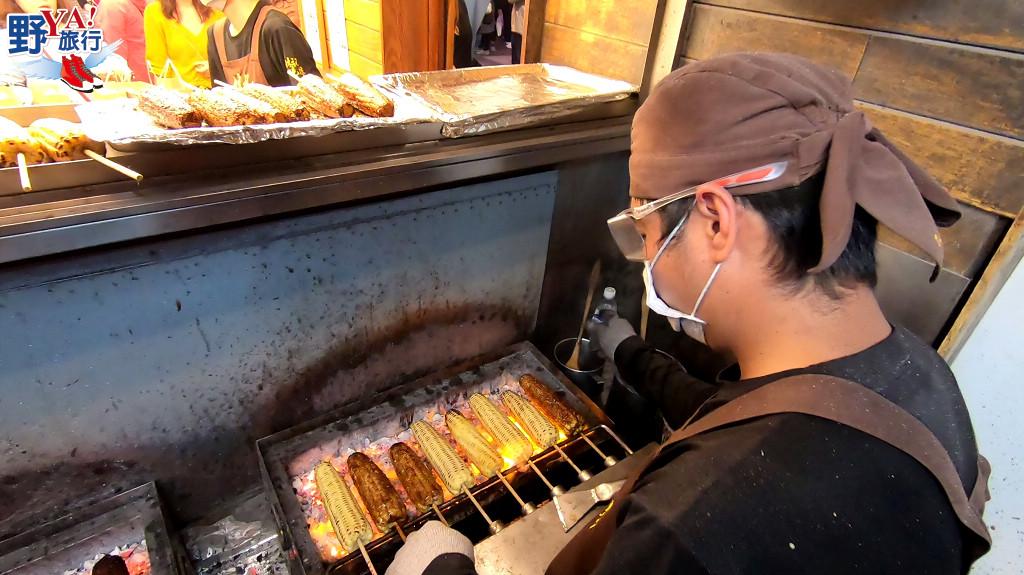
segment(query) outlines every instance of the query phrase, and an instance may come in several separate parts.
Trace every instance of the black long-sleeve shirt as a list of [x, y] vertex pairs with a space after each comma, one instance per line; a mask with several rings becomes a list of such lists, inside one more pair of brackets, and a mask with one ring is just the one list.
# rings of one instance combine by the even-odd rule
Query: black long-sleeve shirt
[[[289, 71], [300, 77], [306, 73], [319, 74], [310, 46], [299, 28], [282, 12], [273, 9], [266, 17], [259, 39], [259, 64], [270, 86], [288, 86], [294, 83], [288, 73]], [[250, 52], [252, 37], [256, 21], [261, 10], [265, 6], [271, 5], [269, 0], [261, 0], [254, 8], [240, 33], [236, 37], [230, 33], [228, 22], [223, 28], [225, 51], [224, 59], [228, 61], [246, 57]], [[211, 26], [208, 30], [208, 54], [211, 79], [227, 82], [222, 64], [217, 55], [217, 49], [214, 37], [215, 27]]]
[[[873, 573], [956, 574], [963, 572], [963, 533], [939, 482], [915, 459], [881, 441], [841, 424], [802, 414], [777, 414], [710, 431], [669, 447], [662, 463], [644, 476], [626, 502], [619, 527], [605, 551], [595, 574], [815, 574]], [[885, 340], [857, 354], [813, 366], [749, 380], [704, 382], [685, 374], [676, 363], [635, 338], [624, 341], [614, 354], [619, 373], [642, 393], [659, 404], [668, 423], [678, 427], [699, 409], [698, 417], [747, 392], [786, 376], [810, 372], [846, 378], [883, 395], [922, 421], [948, 450], [968, 493], [976, 479], [977, 450], [969, 416], [953, 374], [936, 352], [899, 326]], [[429, 568], [427, 575], [471, 573], [457, 570], [440, 571]]]

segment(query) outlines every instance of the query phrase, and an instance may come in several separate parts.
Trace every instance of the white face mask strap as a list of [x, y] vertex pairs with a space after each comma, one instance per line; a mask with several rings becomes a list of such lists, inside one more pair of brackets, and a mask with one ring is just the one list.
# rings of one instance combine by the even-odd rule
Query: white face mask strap
[[713, 271], [701, 292], [690, 315], [696, 317], [697, 312], [703, 300], [707, 294], [713, 282], [721, 269], [722, 263], [720, 262], [715, 267]]

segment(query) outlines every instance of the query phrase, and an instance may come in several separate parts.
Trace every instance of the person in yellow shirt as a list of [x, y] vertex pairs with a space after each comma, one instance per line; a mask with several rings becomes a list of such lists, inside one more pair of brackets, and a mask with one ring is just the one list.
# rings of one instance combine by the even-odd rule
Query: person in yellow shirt
[[223, 17], [222, 13], [205, 6], [198, 0], [158, 0], [147, 5], [144, 14], [144, 25], [146, 45], [146, 57], [154, 76], [176, 76], [168, 61], [174, 66], [184, 81], [196, 86], [206, 88], [211, 87], [208, 57], [208, 28], [217, 20]]

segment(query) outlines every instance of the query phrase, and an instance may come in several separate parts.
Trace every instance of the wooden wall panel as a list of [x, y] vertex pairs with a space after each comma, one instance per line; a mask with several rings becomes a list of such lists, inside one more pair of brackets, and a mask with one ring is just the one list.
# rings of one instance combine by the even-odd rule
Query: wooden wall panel
[[349, 48], [350, 55], [356, 54], [378, 64], [382, 64], [382, 40], [380, 31], [371, 29], [349, 20], [346, 26], [347, 39]]
[[354, 22], [371, 29], [380, 31], [382, 28], [382, 24], [381, 7], [378, 1], [370, 0], [344, 0], [345, 4], [345, 12], [346, 20]]
[[645, 46], [649, 44], [658, 2], [654, 0], [594, 0], [582, 1], [550, 0], [544, 18], [548, 22], [590, 33]]
[[1024, 2], [1017, 0], [922, 1], [860, 0], [708, 0], [708, 4], [738, 8], [817, 21], [946, 40], [962, 43], [998, 47], [1024, 52]]
[[364, 79], [370, 76], [383, 74], [383, 68], [381, 64], [368, 59], [358, 54], [350, 53], [350, 71]]
[[1024, 142], [957, 126], [948, 123], [868, 104], [863, 104], [859, 107], [864, 111], [874, 125], [962, 201], [1012, 219], [1024, 206]]
[[624, 80], [637, 84], [642, 82], [648, 47], [625, 42], [610, 40], [605, 37], [546, 22], [543, 29], [543, 40], [541, 56], [541, 62], [570, 66], [588, 72]]
[[700, 60], [728, 53], [741, 52], [772, 51], [799, 54], [841, 71], [852, 78], [856, 72], [868, 41], [868, 34], [824, 25], [812, 25], [761, 14], [694, 4], [686, 44], [685, 57]]
[[[1008, 229], [1010, 220], [968, 205], [960, 205], [963, 215], [959, 221], [951, 227], [940, 230], [944, 248], [944, 257], [943, 268], [950, 270], [969, 278], [977, 277], [992, 253], [996, 248]], [[884, 226], [879, 227], [879, 241], [928, 261], [929, 257], [922, 251]]]
[[1024, 137], [1024, 56], [966, 47], [958, 48], [947, 45], [887, 37], [872, 37], [854, 81], [855, 92], [858, 98], [870, 102], [988, 131], [1016, 137]]

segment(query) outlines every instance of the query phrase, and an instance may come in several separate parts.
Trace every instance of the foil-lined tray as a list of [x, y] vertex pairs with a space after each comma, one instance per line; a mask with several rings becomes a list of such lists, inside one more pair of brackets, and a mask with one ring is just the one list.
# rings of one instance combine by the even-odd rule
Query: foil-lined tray
[[637, 92], [638, 88], [629, 83], [582, 72], [568, 67], [545, 64], [484, 67], [421, 73], [403, 73], [374, 77], [374, 82], [404, 100], [418, 101], [437, 118], [444, 122], [442, 133], [448, 137], [462, 137], [536, 124], [578, 113], [594, 105], [627, 99]]
[[132, 98], [90, 102], [76, 107], [76, 111], [88, 136], [93, 140], [107, 142], [113, 149], [121, 151], [141, 151], [175, 147], [214, 144], [249, 144], [273, 140], [314, 136], [436, 121], [428, 110], [417, 102], [395, 101], [395, 116], [385, 118], [355, 116], [350, 118], [324, 119], [285, 123], [222, 127], [205, 126], [196, 128], [168, 129], [158, 126], [151, 117], [137, 109], [137, 100]]

